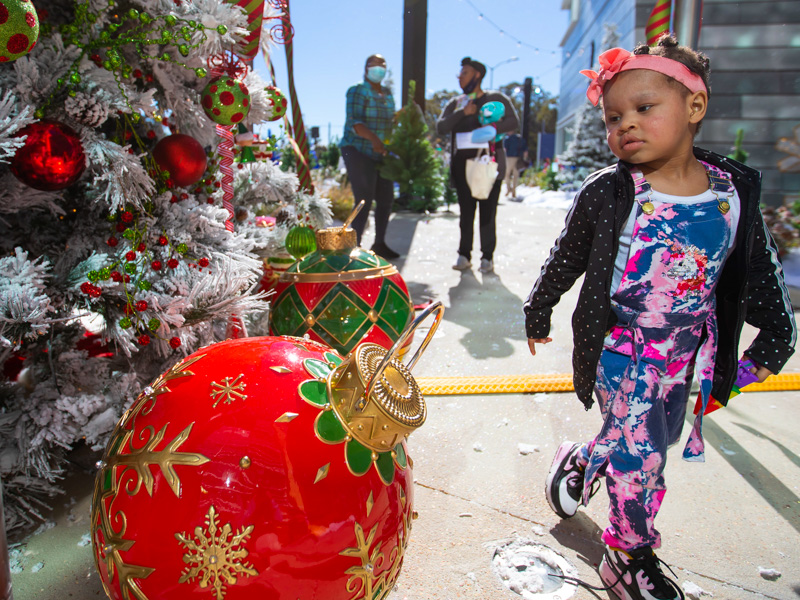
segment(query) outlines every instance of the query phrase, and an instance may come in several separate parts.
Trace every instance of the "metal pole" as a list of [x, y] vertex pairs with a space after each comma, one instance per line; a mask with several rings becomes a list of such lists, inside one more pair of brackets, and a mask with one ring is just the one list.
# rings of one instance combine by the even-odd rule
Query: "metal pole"
[[529, 149], [530, 113], [530, 107], [532, 91], [532, 77], [527, 77], [524, 81], [523, 119], [522, 122], [522, 137], [525, 143], [526, 150]]
[[8, 551], [8, 547], [5, 529], [4, 513], [3, 508], [2, 480], [0, 481], [0, 600], [13, 600], [12, 588], [10, 574], [10, 563]]
[[691, 47], [696, 49], [698, 45], [701, 25], [702, 21], [702, 0], [674, 0], [675, 11], [674, 22], [674, 29], [679, 44]]
[[426, 47], [428, 4], [427, 0], [404, 0], [403, 34], [402, 94], [400, 105], [404, 105], [407, 100], [410, 80], [414, 80], [416, 84], [414, 100], [424, 112], [425, 108], [426, 62]]

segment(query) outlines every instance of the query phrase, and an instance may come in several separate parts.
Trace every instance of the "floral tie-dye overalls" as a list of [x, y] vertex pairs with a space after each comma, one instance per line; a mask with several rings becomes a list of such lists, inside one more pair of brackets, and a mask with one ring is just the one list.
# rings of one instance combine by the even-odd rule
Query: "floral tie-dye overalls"
[[[598, 436], [583, 447], [578, 462], [586, 464], [584, 503], [588, 503], [591, 485], [604, 468], [610, 504], [609, 525], [602, 537], [607, 545], [628, 550], [647, 545], [657, 549], [661, 538], [653, 523], [665, 493], [664, 475], [667, 447], [679, 441], [693, 374], [697, 372], [705, 409], [712, 383], [717, 334], [714, 288], [730, 247], [731, 223], [728, 200], [735, 193], [728, 174], [704, 162], [715, 199], [694, 204], [650, 203], [651, 188], [639, 170], [634, 172], [637, 216], [633, 230], [629, 257], [619, 286], [611, 299], [618, 321], [606, 337], [598, 371], [596, 393], [605, 420]], [[703, 461], [702, 414], [700, 410], [683, 453], [686, 460]]]

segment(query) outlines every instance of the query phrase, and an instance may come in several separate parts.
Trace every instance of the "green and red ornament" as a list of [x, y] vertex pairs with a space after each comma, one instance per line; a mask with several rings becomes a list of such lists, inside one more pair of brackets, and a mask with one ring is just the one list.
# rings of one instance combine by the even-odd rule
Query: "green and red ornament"
[[267, 121], [275, 121], [284, 117], [288, 109], [288, 102], [282, 91], [275, 86], [271, 85], [264, 88], [264, 90], [267, 96], [268, 103], [272, 111], [271, 117]]
[[157, 143], [152, 152], [154, 160], [162, 170], [169, 173], [169, 177], [178, 187], [190, 187], [199, 181], [207, 170], [207, 155], [202, 145], [195, 139], [188, 135], [178, 133], [163, 138]]
[[[90, 523], [95, 561], [106, 593], [111, 600], [296, 600], [300, 598], [335, 600], [384, 600], [391, 592], [400, 572], [414, 516], [412, 462], [408, 454], [407, 437], [426, 421], [426, 404], [410, 371], [442, 316], [439, 302], [435, 322], [421, 348], [407, 366], [396, 359], [396, 347], [389, 351], [373, 344], [362, 344], [346, 358], [320, 343], [293, 337], [260, 337], [229, 340], [203, 348], [178, 362], [143, 391], [115, 428], [96, 476]], [[408, 336], [426, 314], [406, 330]]]
[[29, 53], [36, 45], [39, 33], [39, 20], [37, 12], [31, 0], [0, 0], [0, 63], [13, 61]]
[[368, 341], [390, 348], [412, 320], [414, 311], [407, 287], [396, 267], [373, 253], [357, 246], [355, 230], [343, 226], [316, 231], [317, 250], [291, 266], [281, 275], [275, 287], [276, 294], [270, 313], [270, 333], [277, 335], [307, 336], [332, 347], [342, 354], [350, 353], [359, 343]]
[[22, 147], [18, 148], [10, 163], [11, 170], [15, 177], [32, 188], [47, 191], [54, 191], [67, 188], [78, 180], [86, 168], [86, 159], [81, 139], [71, 127], [53, 120], [43, 119], [26, 126], [17, 132], [14, 137], [27, 136]]
[[205, 112], [211, 120], [220, 125], [228, 126], [240, 123], [250, 112], [250, 95], [246, 85], [240, 80], [230, 75], [223, 75], [212, 80], [206, 85], [201, 94], [201, 103]]

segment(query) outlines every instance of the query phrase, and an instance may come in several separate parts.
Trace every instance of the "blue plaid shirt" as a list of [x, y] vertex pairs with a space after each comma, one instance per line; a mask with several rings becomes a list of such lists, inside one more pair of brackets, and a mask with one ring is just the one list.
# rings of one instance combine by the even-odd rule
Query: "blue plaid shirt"
[[353, 85], [348, 89], [346, 97], [346, 120], [344, 128], [344, 134], [339, 146], [352, 146], [364, 154], [372, 158], [381, 158], [381, 156], [373, 151], [371, 142], [355, 133], [354, 126], [359, 123], [363, 124], [378, 136], [382, 141], [386, 142], [391, 134], [395, 105], [391, 90], [382, 86], [383, 95], [377, 94], [365, 79], [363, 82]]

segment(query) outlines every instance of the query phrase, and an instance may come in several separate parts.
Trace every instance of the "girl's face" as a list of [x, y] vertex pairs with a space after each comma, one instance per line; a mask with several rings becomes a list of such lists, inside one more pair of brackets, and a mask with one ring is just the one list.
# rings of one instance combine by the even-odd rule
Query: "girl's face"
[[[659, 163], [691, 152], [698, 110], [694, 103], [694, 95], [689, 93], [683, 94], [679, 88], [668, 81], [666, 76], [654, 71], [639, 69], [621, 73], [605, 86], [603, 93], [603, 107], [609, 147], [619, 159], [635, 164]], [[706, 112], [703, 104], [701, 117]]]

